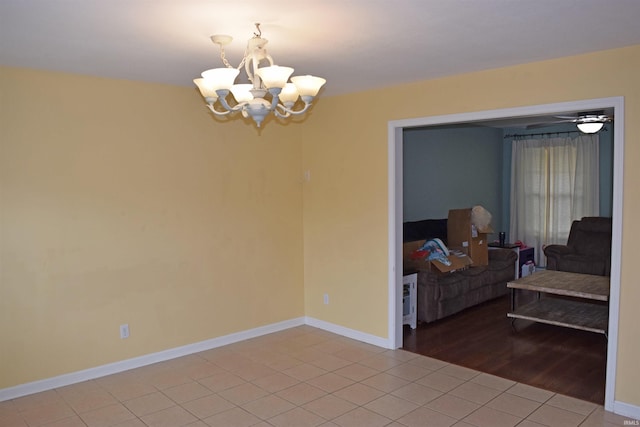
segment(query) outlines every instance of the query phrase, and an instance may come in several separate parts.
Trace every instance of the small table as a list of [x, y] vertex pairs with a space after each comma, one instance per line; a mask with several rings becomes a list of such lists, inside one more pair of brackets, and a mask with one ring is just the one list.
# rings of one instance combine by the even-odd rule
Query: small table
[[[507, 317], [514, 319], [524, 319], [549, 324], [599, 333], [607, 335], [608, 323], [608, 305], [594, 303], [588, 301], [608, 301], [609, 295], [609, 277], [549, 270], [542, 270], [523, 278], [507, 283], [507, 287], [511, 289], [511, 312], [507, 313]], [[515, 289], [527, 290], [538, 292], [538, 299], [530, 303], [517, 308], [515, 306]], [[567, 299], [546, 297], [540, 298], [540, 293], [572, 297], [576, 299]]]
[[518, 245], [510, 243], [505, 243], [504, 245], [500, 245], [494, 242], [495, 243], [488, 243], [488, 250], [497, 249], [509, 249], [516, 253], [518, 257], [515, 264], [515, 278], [521, 277], [522, 266], [525, 262], [534, 260], [534, 247], [528, 247], [522, 248]]

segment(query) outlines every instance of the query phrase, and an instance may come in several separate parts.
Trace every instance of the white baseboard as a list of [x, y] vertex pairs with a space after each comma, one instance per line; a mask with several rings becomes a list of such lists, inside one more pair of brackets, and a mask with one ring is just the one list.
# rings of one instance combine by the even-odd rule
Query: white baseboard
[[[618, 401], [614, 401], [613, 412], [617, 414], [622, 416], [631, 418], [634, 420], [640, 420], [640, 407], [638, 406]], [[635, 424], [629, 424], [632, 425], [637, 425]]]
[[245, 340], [280, 331], [305, 324], [305, 318], [301, 317], [223, 336], [138, 357], [54, 377], [3, 389], [0, 389], [0, 402], [31, 394], [69, 385], [113, 374], [167, 360], [192, 354]]
[[390, 349], [395, 349], [394, 345], [388, 339], [365, 333], [338, 325], [310, 317], [306, 317], [304, 322], [308, 325], [349, 338], [371, 344], [380, 347]]

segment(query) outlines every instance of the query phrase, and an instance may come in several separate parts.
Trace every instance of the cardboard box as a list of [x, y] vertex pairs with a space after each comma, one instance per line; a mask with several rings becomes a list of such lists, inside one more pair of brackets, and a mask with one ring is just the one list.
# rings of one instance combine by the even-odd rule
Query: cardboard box
[[447, 265], [437, 260], [433, 260], [429, 262], [429, 271], [436, 271], [442, 273], [451, 273], [462, 270], [466, 269], [472, 264], [472, 260], [468, 256], [460, 254], [460, 255], [451, 254], [447, 257], [451, 263], [451, 265]]
[[450, 210], [448, 214], [447, 231], [447, 243], [450, 248], [459, 248], [473, 260], [473, 266], [484, 266], [488, 265], [488, 248], [487, 233], [480, 233], [471, 222], [471, 208], [465, 209], [456, 209]]

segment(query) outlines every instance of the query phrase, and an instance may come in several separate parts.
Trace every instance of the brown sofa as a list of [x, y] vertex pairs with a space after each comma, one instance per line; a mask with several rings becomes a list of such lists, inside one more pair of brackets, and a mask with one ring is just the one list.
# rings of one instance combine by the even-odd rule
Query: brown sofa
[[566, 245], [549, 245], [544, 248], [544, 252], [547, 258], [547, 269], [596, 275], [610, 276], [611, 263], [612, 219], [607, 217], [583, 217], [582, 219], [573, 221], [567, 243]]
[[487, 266], [468, 267], [468, 269], [450, 273], [442, 273], [434, 271], [429, 271], [427, 261], [420, 259], [412, 259], [411, 255], [426, 239], [439, 238], [446, 244], [446, 219], [440, 220], [427, 220], [404, 223], [403, 271], [405, 275], [418, 272], [417, 307], [417, 317], [420, 322], [431, 322], [459, 312], [467, 308], [492, 299], [505, 295], [507, 291], [506, 283], [514, 279], [517, 254], [509, 249], [496, 249], [489, 250], [489, 262]]

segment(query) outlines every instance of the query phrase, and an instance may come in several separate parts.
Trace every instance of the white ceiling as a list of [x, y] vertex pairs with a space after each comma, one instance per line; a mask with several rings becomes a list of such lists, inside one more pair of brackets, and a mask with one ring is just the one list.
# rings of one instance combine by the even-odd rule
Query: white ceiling
[[254, 22], [260, 22], [264, 38], [269, 40], [268, 50], [277, 64], [293, 66], [298, 74], [316, 74], [329, 80], [320, 95], [329, 96], [403, 83], [631, 45], [640, 44], [640, 0], [278, 0], [0, 0], [0, 64], [79, 73], [91, 75], [189, 86], [202, 70], [221, 66], [217, 47], [208, 39], [211, 34], [230, 34], [235, 40], [227, 48], [227, 57], [234, 66], [238, 65], [247, 41], [254, 32]]

